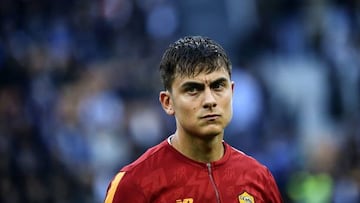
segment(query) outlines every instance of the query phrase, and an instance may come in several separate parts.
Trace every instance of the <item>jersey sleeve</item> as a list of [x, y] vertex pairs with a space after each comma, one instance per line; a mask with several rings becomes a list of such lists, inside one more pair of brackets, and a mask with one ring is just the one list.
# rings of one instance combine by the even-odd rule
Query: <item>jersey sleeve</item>
[[145, 203], [147, 202], [145, 197], [141, 189], [136, 184], [134, 180], [127, 172], [123, 172], [121, 171], [116, 175], [110, 183], [108, 187], [104, 203], [125, 203], [129, 202], [134, 203]]
[[282, 203], [283, 201], [277, 185], [275, 180], [273, 176], [269, 170], [268, 168], [267, 171], [267, 179], [268, 177], [267, 186], [268, 189], [267, 192], [268, 201], [266, 202], [273, 203]]

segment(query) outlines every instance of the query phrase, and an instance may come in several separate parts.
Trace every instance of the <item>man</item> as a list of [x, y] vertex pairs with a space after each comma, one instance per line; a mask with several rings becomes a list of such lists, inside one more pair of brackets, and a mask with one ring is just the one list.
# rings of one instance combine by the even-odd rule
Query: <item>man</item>
[[231, 80], [231, 63], [222, 47], [211, 39], [198, 36], [191, 36], [180, 39], [169, 46], [164, 55], [160, 64], [160, 73], [165, 89], [160, 92], [159, 99], [164, 111], [169, 115], [175, 116], [176, 124], [176, 131], [166, 140], [151, 148], [135, 161], [121, 169], [110, 184], [106, 196], [105, 203], [221, 203], [262, 203], [277, 203], [282, 202], [277, 186], [269, 170], [254, 159], [235, 149], [223, 141], [225, 127], [229, 124], [232, 117], [232, 100], [234, 84]]

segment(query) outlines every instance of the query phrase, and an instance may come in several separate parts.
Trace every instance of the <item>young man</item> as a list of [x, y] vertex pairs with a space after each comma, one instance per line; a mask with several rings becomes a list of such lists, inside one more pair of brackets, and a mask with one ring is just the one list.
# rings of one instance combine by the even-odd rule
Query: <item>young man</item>
[[223, 141], [225, 127], [229, 124], [232, 117], [232, 100], [234, 84], [231, 80], [231, 62], [222, 47], [211, 39], [198, 36], [191, 36], [180, 39], [169, 46], [164, 55], [160, 64], [160, 73], [165, 90], [160, 92], [159, 99], [164, 111], [169, 115], [175, 116], [177, 128], [173, 135], [156, 146], [150, 149], [134, 162], [122, 168], [109, 185], [104, 203], [240, 203], [277, 203], [282, 202], [275, 180], [269, 170], [254, 159], [235, 149]]

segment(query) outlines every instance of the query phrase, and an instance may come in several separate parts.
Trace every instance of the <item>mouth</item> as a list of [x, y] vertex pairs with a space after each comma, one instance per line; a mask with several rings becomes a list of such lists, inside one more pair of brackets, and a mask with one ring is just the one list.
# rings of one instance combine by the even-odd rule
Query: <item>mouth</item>
[[218, 114], [207, 114], [209, 115], [202, 116], [201, 119], [215, 120], [216, 119], [220, 117], [220, 115]]

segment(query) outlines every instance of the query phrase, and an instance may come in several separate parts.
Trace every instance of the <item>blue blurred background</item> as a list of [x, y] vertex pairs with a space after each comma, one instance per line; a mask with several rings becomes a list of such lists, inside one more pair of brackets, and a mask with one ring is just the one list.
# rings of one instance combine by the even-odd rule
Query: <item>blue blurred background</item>
[[263, 1], [243, 0], [208, 1], [202, 0], [99, 0], [95, 1], [75, 0], [0, 0], [0, 203], [29, 202], [33, 203], [52, 202], [74, 202], [95, 203], [103, 201], [108, 183], [120, 168], [135, 159], [148, 148], [158, 143], [172, 133], [175, 127], [174, 120], [163, 112], [158, 101], [158, 93], [162, 88], [158, 74], [158, 65], [162, 55], [168, 44], [185, 35], [202, 35], [211, 37], [224, 46], [232, 61], [235, 87], [233, 120], [226, 132], [226, 141], [256, 158], [272, 171], [277, 181], [285, 202], [325, 203], [360, 203], [360, 1], [354, 0], [338, 1], [270, 0]]

